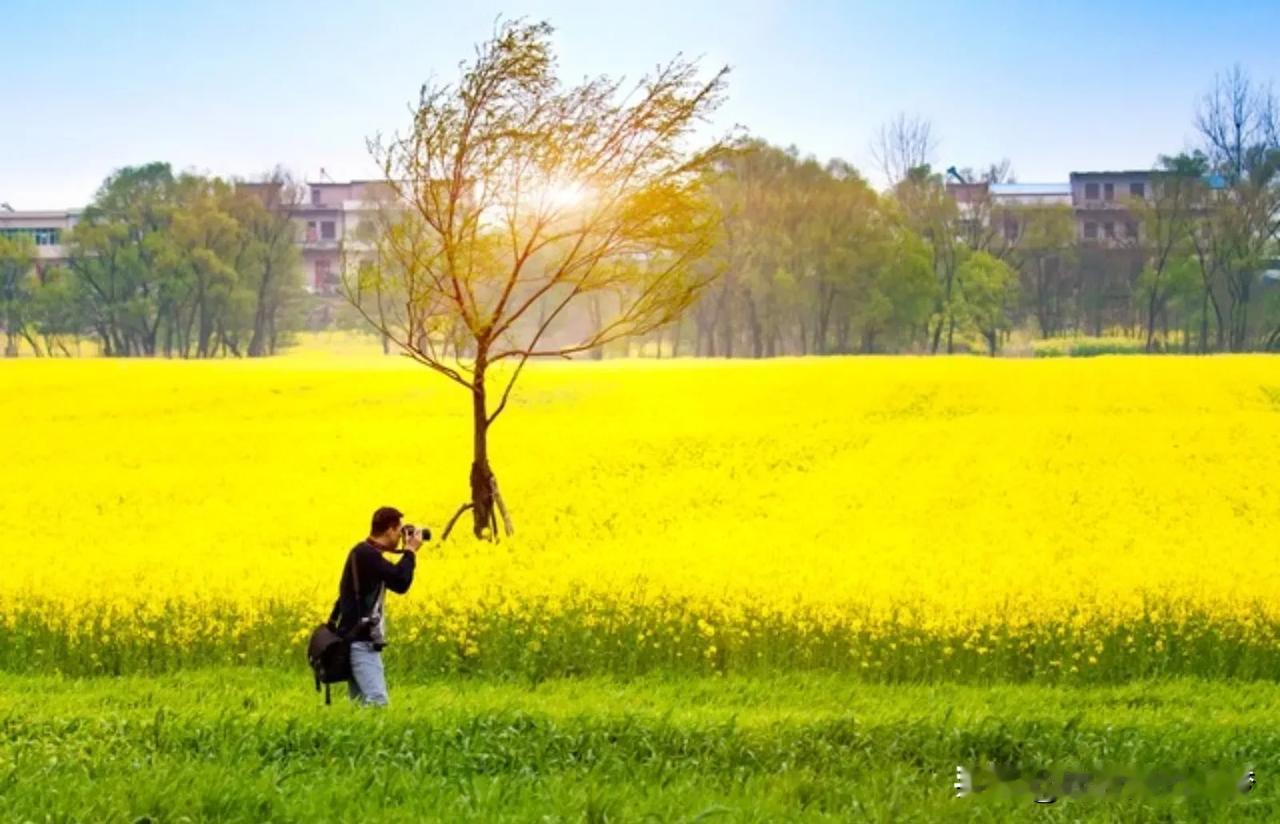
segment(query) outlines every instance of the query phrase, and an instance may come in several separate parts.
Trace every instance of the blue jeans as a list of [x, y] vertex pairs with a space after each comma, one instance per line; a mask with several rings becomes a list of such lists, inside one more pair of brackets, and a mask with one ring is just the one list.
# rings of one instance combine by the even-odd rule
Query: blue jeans
[[386, 706], [389, 701], [380, 651], [375, 650], [369, 641], [353, 641], [351, 645], [350, 656], [352, 679], [349, 683], [349, 697], [363, 704], [379, 706]]

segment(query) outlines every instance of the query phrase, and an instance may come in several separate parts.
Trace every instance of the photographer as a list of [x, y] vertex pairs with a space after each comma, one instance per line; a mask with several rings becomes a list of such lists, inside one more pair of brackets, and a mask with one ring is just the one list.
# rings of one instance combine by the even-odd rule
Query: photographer
[[[352, 678], [348, 685], [350, 698], [365, 704], [384, 706], [389, 702], [380, 652], [386, 644], [384, 602], [386, 589], [402, 594], [407, 592], [412, 583], [416, 561], [416, 552], [424, 536], [411, 526], [402, 526], [403, 513], [391, 507], [381, 507], [373, 514], [369, 537], [355, 546], [347, 558], [340, 581], [338, 601], [334, 608], [339, 634], [351, 633], [350, 656]], [[391, 563], [382, 556], [385, 551], [403, 554], [398, 563]], [[402, 536], [405, 542], [403, 550], [396, 548]]]

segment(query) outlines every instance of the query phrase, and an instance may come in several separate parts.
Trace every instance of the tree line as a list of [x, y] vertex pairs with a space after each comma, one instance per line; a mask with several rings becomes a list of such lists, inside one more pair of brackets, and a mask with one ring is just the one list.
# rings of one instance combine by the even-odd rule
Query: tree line
[[1150, 175], [1151, 197], [1133, 202], [1128, 213], [1134, 234], [1102, 245], [1081, 241], [1071, 205], [1008, 205], [987, 195], [961, 205], [947, 190], [948, 179], [984, 183], [1013, 182], [1009, 161], [942, 174], [929, 164], [936, 147], [929, 121], [903, 115], [882, 127], [872, 150], [891, 186], [879, 193], [851, 166], [838, 158], [825, 163], [757, 140], [744, 144], [711, 185], [724, 217], [724, 234], [706, 264], [721, 270], [715, 284], [703, 294], [688, 318], [654, 336], [660, 351], [677, 355], [758, 357], [832, 353], [997, 351], [1016, 328], [1033, 337], [1120, 334], [1144, 338], [1148, 351], [1229, 352], [1280, 349], [1280, 285], [1268, 271], [1280, 228], [1280, 114], [1272, 91], [1237, 68], [1219, 77], [1200, 103], [1195, 123], [1200, 145], [1159, 159]]
[[[809, 354], [999, 352], [1017, 329], [1026, 337], [1128, 335], [1145, 341], [1148, 351], [1231, 352], [1280, 349], [1280, 280], [1272, 273], [1280, 221], [1280, 109], [1271, 90], [1238, 68], [1219, 76], [1198, 106], [1195, 122], [1198, 145], [1159, 158], [1150, 174], [1150, 197], [1129, 202], [1126, 220], [1136, 228], [1103, 245], [1080, 239], [1075, 212], [1066, 204], [1014, 206], [986, 194], [958, 204], [947, 182], [1008, 183], [1015, 179], [1007, 159], [978, 170], [935, 170], [936, 139], [929, 121], [903, 114], [879, 130], [872, 151], [890, 185], [879, 192], [849, 162], [817, 159], [755, 139], [739, 142], [705, 171], [703, 190], [719, 215], [719, 232], [693, 268], [700, 287], [692, 304], [643, 336], [644, 350], [670, 356], [763, 357]], [[114, 172], [64, 240], [70, 254], [64, 267], [38, 268], [29, 240], [0, 237], [0, 314], [10, 355], [22, 339], [38, 354], [69, 353], [67, 339], [91, 334], [105, 355], [262, 356], [276, 352], [301, 321], [301, 274], [293, 212], [301, 190], [279, 169], [254, 186], [191, 174], [174, 174], [167, 164], [156, 163]], [[545, 295], [519, 323], [541, 328], [550, 312], [595, 357], [634, 351], [632, 342], [606, 334], [616, 313], [603, 293], [563, 309]], [[467, 355], [463, 318], [442, 319], [441, 352]], [[403, 221], [388, 220], [366, 246], [384, 251], [402, 242]], [[360, 322], [367, 308], [354, 301], [358, 314], [336, 312], [339, 322]]]
[[298, 302], [302, 292], [300, 263], [290, 205], [297, 202], [297, 186], [280, 170], [253, 186], [189, 173], [175, 174], [167, 163], [120, 169], [106, 179], [75, 225], [60, 238], [67, 251], [65, 263], [54, 266], [37, 266], [37, 249], [29, 236], [0, 236], [0, 314], [6, 334], [6, 355], [16, 355], [21, 340], [37, 355], [72, 354], [69, 342], [87, 335], [97, 340], [101, 354], [113, 356], [156, 356], [191, 358], [270, 355], [279, 349], [289, 331], [298, 326]]

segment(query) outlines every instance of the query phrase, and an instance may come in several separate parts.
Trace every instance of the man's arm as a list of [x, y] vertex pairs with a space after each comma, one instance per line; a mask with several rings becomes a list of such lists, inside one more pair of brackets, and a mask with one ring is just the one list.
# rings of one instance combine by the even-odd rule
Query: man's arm
[[375, 571], [379, 579], [384, 582], [388, 589], [400, 594], [407, 592], [412, 582], [416, 564], [416, 552], [406, 551], [397, 564], [388, 561], [380, 554], [375, 555]]

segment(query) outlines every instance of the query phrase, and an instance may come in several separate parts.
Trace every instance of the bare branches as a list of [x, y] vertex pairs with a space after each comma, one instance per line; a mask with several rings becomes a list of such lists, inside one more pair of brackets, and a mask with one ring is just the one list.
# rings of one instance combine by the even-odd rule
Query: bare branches
[[[414, 357], [467, 386], [463, 367], [442, 357], [443, 346], [462, 332], [477, 368], [508, 357], [520, 359], [489, 422], [500, 413], [527, 358], [547, 354], [568, 356], [628, 334], [643, 334], [676, 318], [704, 283], [688, 274], [692, 265], [709, 247], [719, 227], [718, 214], [704, 190], [706, 177], [730, 148], [727, 138], [691, 149], [692, 129], [723, 101], [727, 68], [702, 81], [696, 64], [677, 57], [623, 93], [620, 82], [602, 76], [565, 89], [556, 77], [547, 24], [502, 23], [453, 86], [423, 85], [409, 133], [369, 142], [395, 197], [379, 225], [367, 285], [379, 300], [384, 292], [395, 296], [396, 312], [372, 321]], [[585, 331], [573, 305], [580, 297], [610, 294], [620, 307], [617, 319]], [[536, 306], [544, 308], [539, 319], [528, 316]]]
[[1204, 142], [1207, 155], [1212, 163], [1234, 182], [1247, 176], [1255, 147], [1275, 148], [1280, 145], [1280, 116], [1275, 95], [1269, 85], [1255, 84], [1240, 66], [1236, 65], [1225, 74], [1216, 76], [1213, 87], [1203, 98], [1196, 115], [1196, 127]]
[[884, 174], [890, 188], [897, 186], [913, 168], [918, 168], [931, 162], [938, 146], [938, 141], [933, 132], [932, 122], [918, 115], [909, 115], [902, 111], [896, 117], [881, 126], [870, 147], [873, 158]]
[[[370, 325], [401, 349], [405, 355], [447, 377], [469, 390], [474, 389], [473, 382], [464, 377], [465, 365], [460, 363], [450, 365], [436, 350], [436, 344], [430, 328], [432, 301], [438, 300], [438, 295], [432, 295], [428, 301], [415, 301], [413, 291], [406, 289], [403, 297], [404, 315], [398, 317], [388, 311], [388, 292], [395, 288], [397, 274], [402, 284], [414, 277], [396, 266], [407, 261], [412, 263], [418, 260], [408, 248], [393, 241], [398, 235], [393, 230], [379, 233], [377, 264], [365, 260], [356, 265], [344, 265], [340, 288], [345, 298]], [[371, 296], [376, 306], [376, 318], [367, 305]]]

